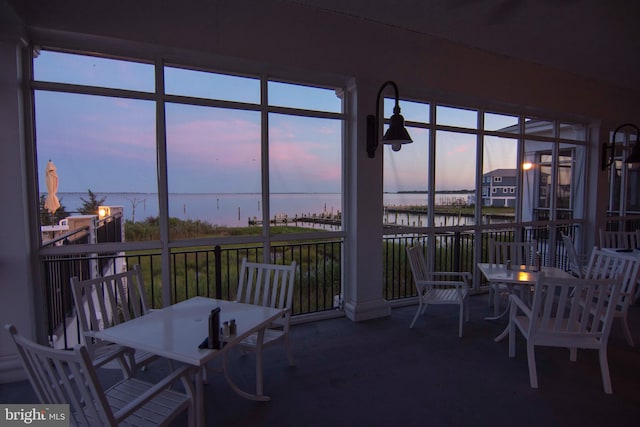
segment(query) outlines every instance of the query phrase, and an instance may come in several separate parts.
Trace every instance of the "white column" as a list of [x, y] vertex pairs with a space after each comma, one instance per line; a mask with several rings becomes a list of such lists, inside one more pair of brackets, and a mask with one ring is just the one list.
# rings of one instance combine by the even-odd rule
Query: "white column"
[[4, 325], [9, 323], [14, 324], [20, 333], [31, 339], [36, 338], [36, 328], [33, 284], [30, 263], [29, 223], [28, 219], [29, 205], [26, 180], [23, 110], [21, 87], [20, 38], [0, 30], [0, 101], [0, 128], [2, 132], [0, 143], [0, 199], [3, 200], [0, 224], [0, 329], [0, 375], [0, 384], [26, 378], [26, 374], [22, 369], [13, 343], [9, 335], [4, 329]]
[[366, 115], [374, 113], [377, 93], [380, 87], [358, 81], [353, 83], [347, 88], [348, 97], [347, 110], [347, 151], [345, 159], [346, 167], [346, 201], [348, 208], [346, 223], [348, 237], [345, 243], [344, 307], [347, 317], [355, 321], [366, 320], [390, 315], [390, 305], [383, 297], [383, 261], [382, 238], [383, 234], [382, 219], [383, 214], [382, 149], [378, 148], [375, 159], [368, 158], [366, 148]]

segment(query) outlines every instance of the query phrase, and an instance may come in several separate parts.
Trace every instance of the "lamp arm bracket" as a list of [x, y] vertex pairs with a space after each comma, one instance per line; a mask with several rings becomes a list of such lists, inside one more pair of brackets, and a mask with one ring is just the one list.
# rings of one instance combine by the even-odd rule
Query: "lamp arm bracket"
[[615, 145], [617, 133], [622, 129], [626, 127], [632, 127], [636, 132], [637, 138], [640, 138], [640, 128], [636, 125], [632, 123], [625, 123], [620, 125], [614, 130], [611, 143], [604, 143], [602, 147], [602, 160], [601, 169], [605, 170], [615, 162]]

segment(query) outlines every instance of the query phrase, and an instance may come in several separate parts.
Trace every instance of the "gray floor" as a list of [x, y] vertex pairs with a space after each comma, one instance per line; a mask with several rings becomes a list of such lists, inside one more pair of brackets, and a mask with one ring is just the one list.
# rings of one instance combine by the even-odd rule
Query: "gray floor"
[[[388, 318], [355, 323], [345, 319], [334, 319], [298, 325], [292, 331], [296, 366], [289, 368], [282, 348], [270, 349], [265, 355], [265, 391], [273, 399], [266, 403], [247, 401], [234, 394], [219, 375], [213, 375], [205, 388], [207, 426], [559, 426], [636, 426], [640, 419], [640, 349], [627, 346], [618, 323], [614, 324], [609, 349], [609, 359], [614, 395], [605, 395], [602, 388], [597, 353], [593, 351], [580, 351], [576, 363], [570, 363], [566, 349], [540, 348], [536, 350], [540, 389], [530, 389], [524, 343], [520, 336], [516, 359], [508, 359], [507, 341], [496, 343], [492, 340], [505, 326], [505, 321], [486, 321], [482, 318], [489, 313], [485, 296], [471, 297], [471, 321], [466, 324], [464, 338], [458, 339], [456, 310], [451, 307], [431, 307], [411, 331], [408, 326], [417, 306], [394, 309]], [[249, 390], [254, 386], [253, 355], [232, 354], [233, 374], [238, 384]], [[29, 403], [36, 401], [28, 382], [0, 385], [0, 403]], [[631, 307], [631, 325], [635, 340], [640, 345], [640, 305]], [[167, 371], [166, 363], [158, 362], [140, 376], [153, 380]], [[103, 373], [106, 384], [118, 376], [117, 370]], [[176, 425], [182, 425], [185, 420], [177, 420]]]

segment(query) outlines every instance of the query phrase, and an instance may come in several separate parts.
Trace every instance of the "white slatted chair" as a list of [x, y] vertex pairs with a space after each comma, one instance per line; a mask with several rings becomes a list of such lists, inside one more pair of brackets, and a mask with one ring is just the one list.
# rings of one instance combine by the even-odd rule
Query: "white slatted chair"
[[531, 308], [515, 294], [510, 295], [511, 302], [509, 320], [509, 358], [515, 357], [515, 348], [516, 330], [519, 330], [527, 341], [526, 345], [531, 388], [538, 388], [537, 372], [535, 358], [535, 346], [568, 347], [571, 362], [577, 359], [577, 349], [598, 349], [604, 392], [611, 395], [612, 390], [607, 357], [607, 344], [616, 304], [610, 304], [610, 299], [617, 300], [621, 286], [621, 279], [569, 279], [547, 278], [540, 272], [534, 289], [533, 304]]
[[89, 354], [97, 367], [103, 366], [119, 352], [124, 352], [128, 355], [129, 371], [125, 376], [131, 376], [137, 369], [145, 366], [158, 357], [148, 352], [137, 351], [95, 338], [95, 332], [146, 314], [150, 309], [145, 290], [140, 265], [134, 265], [132, 269], [128, 271], [95, 279], [81, 280], [77, 277], [71, 277], [71, 286], [76, 310], [84, 343], [87, 347]]
[[[506, 242], [489, 239], [489, 263], [494, 264], [505, 264], [509, 261], [514, 269], [522, 265], [531, 267], [535, 267], [536, 258], [537, 242], [533, 240], [529, 242]], [[513, 289], [519, 291], [522, 297], [528, 291], [528, 287], [519, 285], [510, 287], [502, 283], [490, 283], [489, 304], [494, 306], [494, 316], [499, 316], [499, 306], [500, 294], [508, 294]]]
[[275, 308], [286, 309], [284, 317], [276, 321], [265, 330], [262, 343], [257, 342], [258, 334], [255, 333], [244, 339], [239, 345], [242, 350], [256, 352], [257, 379], [258, 389], [262, 390], [262, 348], [281, 342], [285, 345], [289, 365], [294, 365], [289, 333], [295, 278], [296, 260], [289, 265], [281, 265], [250, 262], [243, 258], [239, 275], [239, 285], [236, 300], [238, 302]]
[[579, 278], [583, 278], [586, 271], [588, 259], [584, 256], [579, 255], [576, 250], [572, 238], [562, 232], [560, 232], [566, 252], [566, 254], [569, 260], [570, 273]]
[[[193, 367], [186, 366], [172, 372], [159, 382], [154, 384], [134, 378], [124, 378], [106, 390], [101, 385], [94, 366], [85, 346], [77, 346], [72, 351], [55, 349], [37, 344], [20, 335], [13, 325], [4, 326], [10, 333], [15, 343], [24, 368], [40, 402], [44, 404], [70, 404], [71, 425], [92, 427], [99, 426], [166, 426], [180, 414], [187, 410], [189, 426], [195, 425], [194, 389], [192, 385]], [[181, 392], [170, 388], [180, 379], [185, 391]]]
[[640, 248], [640, 231], [607, 231], [603, 229], [599, 229], [600, 245], [601, 248], [607, 248], [630, 249]]
[[598, 279], [622, 277], [622, 285], [618, 301], [615, 308], [614, 317], [621, 320], [628, 345], [633, 347], [634, 343], [628, 323], [628, 311], [635, 298], [636, 287], [640, 278], [640, 255], [636, 256], [620, 253], [614, 253], [600, 249], [594, 249], [590, 258], [589, 263], [584, 277], [590, 279]]
[[468, 321], [469, 317], [467, 297], [469, 293], [471, 276], [468, 272], [435, 272], [429, 271], [424, 257], [422, 245], [417, 245], [406, 249], [418, 296], [418, 300], [419, 304], [418, 309], [409, 327], [412, 328], [420, 314], [424, 314], [428, 305], [433, 304], [447, 304], [459, 306], [459, 337], [462, 337], [464, 320]]

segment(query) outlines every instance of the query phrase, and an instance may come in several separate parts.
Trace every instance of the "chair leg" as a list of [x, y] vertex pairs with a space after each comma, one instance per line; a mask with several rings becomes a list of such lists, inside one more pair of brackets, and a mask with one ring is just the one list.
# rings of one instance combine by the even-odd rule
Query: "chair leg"
[[293, 366], [295, 365], [292, 352], [291, 344], [289, 338], [289, 334], [287, 333], [284, 338], [285, 347], [287, 354], [289, 366]]
[[460, 304], [459, 315], [459, 338], [462, 338], [463, 333], [464, 313], [465, 309], [464, 308], [464, 302], [463, 300]]
[[627, 315], [625, 314], [621, 319], [621, 320], [628, 345], [632, 347], [634, 347], [634, 343], [628, 323], [627, 319]]
[[509, 340], [508, 353], [510, 358], [514, 358], [515, 356], [515, 351], [516, 331], [516, 327], [513, 321], [509, 320], [508, 329]]
[[[419, 300], [419, 306], [416, 312], [410, 325], [410, 328], [413, 328], [414, 325], [423, 308], [423, 305], [421, 297]], [[426, 309], [426, 306], [425, 307]]]
[[610, 375], [608, 366], [607, 349], [606, 347], [601, 347], [599, 350], [599, 357], [603, 387], [606, 394], [612, 394], [612, 389]]
[[529, 368], [530, 382], [531, 387], [537, 389], [538, 385], [536, 365], [535, 358], [534, 345], [527, 339], [527, 355]]
[[264, 330], [261, 330], [258, 334], [256, 345], [256, 396], [263, 396], [263, 351], [264, 334]]

